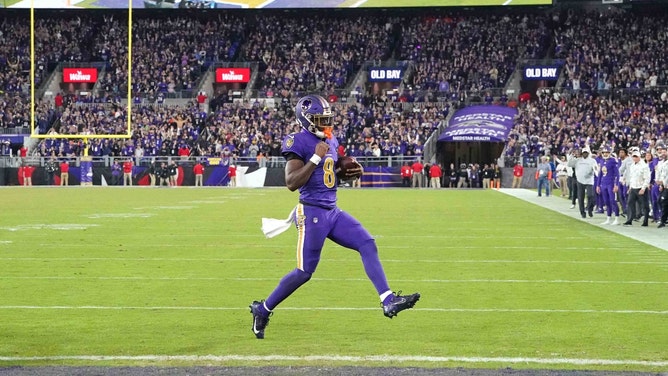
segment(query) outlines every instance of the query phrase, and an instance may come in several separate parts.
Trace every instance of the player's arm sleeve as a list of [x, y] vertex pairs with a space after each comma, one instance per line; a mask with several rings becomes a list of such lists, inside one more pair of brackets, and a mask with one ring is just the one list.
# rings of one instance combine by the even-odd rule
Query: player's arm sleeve
[[303, 158], [296, 153], [294, 152], [284, 152], [283, 155], [287, 162], [293, 159], [298, 159], [304, 162], [305, 162]]

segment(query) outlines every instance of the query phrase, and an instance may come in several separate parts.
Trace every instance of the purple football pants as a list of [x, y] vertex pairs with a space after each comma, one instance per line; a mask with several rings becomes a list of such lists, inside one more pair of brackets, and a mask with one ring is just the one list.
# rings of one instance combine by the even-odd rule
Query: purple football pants
[[599, 187], [601, 192], [599, 196], [603, 199], [603, 203], [606, 207], [607, 216], [610, 217], [613, 212], [615, 216], [619, 216], [619, 208], [617, 203], [615, 194], [614, 190], [614, 186], [603, 185]]
[[320, 259], [323, 246], [327, 238], [344, 247], [355, 250], [360, 254], [365, 271], [367, 275], [380, 295], [390, 290], [384, 271], [379, 259], [375, 241], [361, 223], [349, 214], [338, 208], [329, 209], [308, 205], [299, 204], [295, 212], [294, 221], [298, 230], [297, 251], [297, 268], [286, 275], [265, 302], [267, 308], [271, 310], [310, 279], [311, 275], [315, 272]]

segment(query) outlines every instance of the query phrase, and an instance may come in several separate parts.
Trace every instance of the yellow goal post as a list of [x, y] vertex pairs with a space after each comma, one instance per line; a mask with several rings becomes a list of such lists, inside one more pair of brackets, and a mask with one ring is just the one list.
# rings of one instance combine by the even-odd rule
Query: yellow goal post
[[128, 0], [128, 39], [127, 44], [128, 48], [127, 75], [127, 105], [126, 112], [127, 124], [126, 133], [120, 134], [37, 134], [35, 117], [36, 113], [35, 86], [35, 6], [35, 0], [31, 0], [30, 11], [30, 109], [30, 120], [31, 130], [30, 137], [37, 139], [80, 139], [84, 141], [84, 155], [87, 155], [88, 139], [126, 139], [131, 137], [132, 123], [131, 125], [132, 113], [132, 18], [132, 0]]

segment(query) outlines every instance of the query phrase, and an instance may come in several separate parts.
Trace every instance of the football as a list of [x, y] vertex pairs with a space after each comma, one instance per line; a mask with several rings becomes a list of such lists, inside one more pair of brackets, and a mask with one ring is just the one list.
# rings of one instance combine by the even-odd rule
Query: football
[[354, 157], [347, 156], [343, 156], [338, 159], [337, 164], [337, 169], [339, 172], [339, 174], [343, 176], [348, 175], [348, 170], [355, 169], [359, 167], [361, 167], [360, 166]]

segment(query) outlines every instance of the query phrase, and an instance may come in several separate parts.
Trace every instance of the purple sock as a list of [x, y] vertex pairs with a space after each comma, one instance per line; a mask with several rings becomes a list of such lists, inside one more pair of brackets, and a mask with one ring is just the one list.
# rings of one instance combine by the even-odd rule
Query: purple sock
[[265, 301], [266, 307], [270, 310], [272, 310], [301, 286], [311, 278], [311, 273], [306, 272], [299, 269], [295, 269], [282, 278], [278, 285]]
[[378, 251], [374, 240], [365, 242], [360, 248], [359, 251], [366, 274], [373, 284], [379, 295], [383, 294], [390, 289], [381, 263], [378, 256]]
[[270, 312], [264, 307], [264, 304], [261, 304], [258, 309], [261, 315], [266, 317], [269, 316]]

